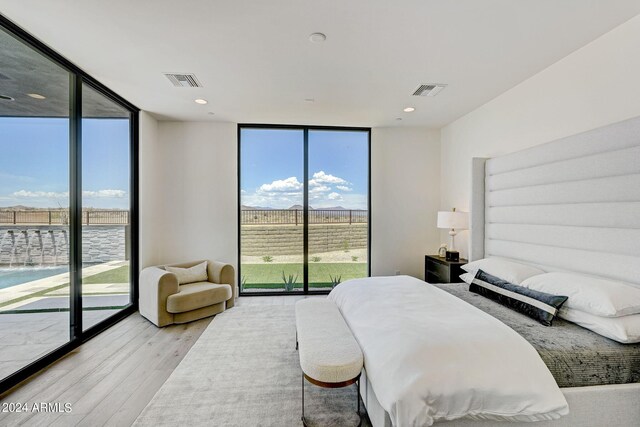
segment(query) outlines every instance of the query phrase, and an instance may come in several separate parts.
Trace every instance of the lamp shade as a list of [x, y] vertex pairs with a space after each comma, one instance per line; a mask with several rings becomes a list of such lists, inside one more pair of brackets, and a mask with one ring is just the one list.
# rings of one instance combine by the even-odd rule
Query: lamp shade
[[437, 218], [437, 227], [445, 229], [468, 229], [469, 225], [469, 216], [468, 212], [452, 211], [439, 211]]

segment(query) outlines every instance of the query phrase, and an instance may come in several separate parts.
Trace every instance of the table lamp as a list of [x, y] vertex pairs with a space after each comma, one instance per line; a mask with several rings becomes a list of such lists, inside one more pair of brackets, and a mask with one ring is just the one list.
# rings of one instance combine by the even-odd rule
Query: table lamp
[[451, 210], [453, 211], [439, 211], [437, 218], [437, 227], [443, 229], [449, 229], [449, 234], [451, 237], [451, 245], [450, 249], [446, 251], [446, 260], [455, 262], [459, 261], [459, 252], [455, 248], [454, 239], [459, 229], [460, 230], [468, 229], [469, 223], [469, 217], [468, 212], [464, 212], [456, 211], [456, 207]]

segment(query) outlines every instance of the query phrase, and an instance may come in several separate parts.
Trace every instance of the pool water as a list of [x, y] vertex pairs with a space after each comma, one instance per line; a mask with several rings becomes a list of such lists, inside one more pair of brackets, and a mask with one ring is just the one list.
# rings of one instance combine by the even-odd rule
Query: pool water
[[7, 268], [0, 268], [0, 289], [7, 288], [13, 286], [48, 277], [68, 272], [68, 266], [62, 266], [58, 267], [37, 267], [31, 268], [27, 267]]

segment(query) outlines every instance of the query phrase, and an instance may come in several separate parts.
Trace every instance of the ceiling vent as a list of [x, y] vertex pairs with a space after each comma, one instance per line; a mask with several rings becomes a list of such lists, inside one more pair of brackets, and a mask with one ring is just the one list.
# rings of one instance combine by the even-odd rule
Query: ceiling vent
[[167, 73], [163, 73], [171, 82], [175, 87], [202, 87], [202, 86], [194, 74], [189, 74]]
[[444, 89], [448, 85], [444, 84], [424, 84], [420, 85], [412, 95], [415, 96], [427, 96], [431, 97], [435, 96]]

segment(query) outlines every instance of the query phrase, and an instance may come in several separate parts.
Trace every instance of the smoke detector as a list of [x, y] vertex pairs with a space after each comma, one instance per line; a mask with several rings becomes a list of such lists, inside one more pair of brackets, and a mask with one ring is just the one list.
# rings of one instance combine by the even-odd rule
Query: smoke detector
[[435, 96], [444, 89], [448, 85], [444, 84], [438, 84], [435, 83], [431, 84], [423, 84], [418, 87], [412, 95], [415, 96], [427, 96], [431, 97]]
[[167, 73], [163, 73], [171, 82], [175, 87], [202, 87], [201, 83], [198, 80], [194, 74]]

